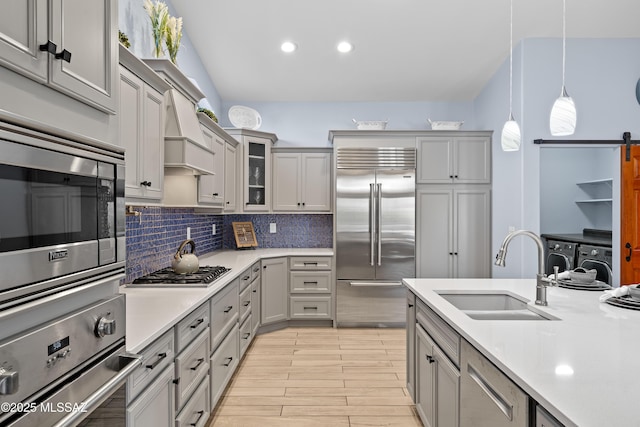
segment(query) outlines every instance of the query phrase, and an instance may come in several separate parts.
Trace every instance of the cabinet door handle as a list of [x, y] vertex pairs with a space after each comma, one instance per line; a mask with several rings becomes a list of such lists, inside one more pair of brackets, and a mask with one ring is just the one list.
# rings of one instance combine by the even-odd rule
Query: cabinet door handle
[[481, 374], [470, 364], [467, 364], [467, 370], [469, 375], [505, 415], [511, 422], [513, 419], [513, 406], [501, 396]]
[[259, 271], [259, 267], [257, 267], [252, 271], [254, 272], [258, 272]]
[[202, 363], [204, 363], [205, 358], [200, 358], [198, 359], [197, 360], [197, 364], [194, 366], [189, 369], [195, 371]]
[[246, 307], [250, 305], [250, 301], [245, 301], [243, 305], [245, 306], [243, 307]]
[[228, 360], [228, 362], [223, 364], [223, 366], [227, 367], [230, 366], [231, 362], [233, 361], [233, 357], [229, 357], [224, 360]]
[[202, 318], [198, 319], [191, 325], [190, 326], [191, 329], [195, 329], [199, 326], [205, 321], [203, 320], [205, 319]]
[[190, 424], [190, 426], [195, 427], [196, 427], [200, 420], [203, 416], [205, 411], [199, 411], [197, 412], [198, 416], [194, 422]]
[[248, 275], [242, 278], [244, 279], [241, 280], [246, 281], [250, 279], [250, 276]]
[[224, 311], [224, 313], [229, 313], [233, 308], [233, 306], [227, 306], [227, 307]]
[[429, 355], [425, 355], [426, 359], [430, 364], [435, 362], [435, 359], [431, 356]]
[[41, 51], [45, 51], [50, 54], [55, 54], [57, 49], [57, 48], [56, 44], [49, 40], [48, 40], [46, 44], [43, 44], [39, 46], [39, 50]]
[[317, 266], [318, 264], [318, 262], [303, 262], [304, 266]]
[[410, 308], [414, 307], [414, 304], [410, 304], [409, 302], [408, 307]]
[[246, 339], [244, 340], [248, 339], [249, 335], [250, 337], [250, 333], [245, 333], [243, 337], [243, 339]]
[[149, 369], [154, 369], [163, 359], [167, 357], [167, 353], [165, 352], [161, 353], [159, 353], [157, 358], [156, 361], [151, 364], [146, 365], [146, 368]]
[[212, 195], [215, 197], [219, 196], [219, 193], [213, 193]]
[[60, 59], [69, 63], [70, 63], [71, 57], [71, 52], [65, 49], [64, 48], [61, 52], [55, 53], [54, 57], [57, 59]]
[[143, 181], [139, 184], [142, 186], [150, 187], [153, 184], [149, 181], [145, 181], [147, 180]]
[[303, 284], [306, 285], [313, 285], [317, 286], [318, 285], [318, 281], [304, 281]]
[[318, 310], [318, 307], [316, 306], [304, 306], [303, 309], [306, 310]]

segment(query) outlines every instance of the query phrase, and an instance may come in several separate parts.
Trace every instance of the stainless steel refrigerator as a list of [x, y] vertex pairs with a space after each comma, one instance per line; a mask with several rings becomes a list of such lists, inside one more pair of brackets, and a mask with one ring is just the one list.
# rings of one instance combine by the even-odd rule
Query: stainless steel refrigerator
[[415, 277], [415, 148], [388, 148], [337, 148], [336, 207], [337, 320], [338, 326], [396, 326], [404, 324], [406, 309], [406, 294], [400, 279]]

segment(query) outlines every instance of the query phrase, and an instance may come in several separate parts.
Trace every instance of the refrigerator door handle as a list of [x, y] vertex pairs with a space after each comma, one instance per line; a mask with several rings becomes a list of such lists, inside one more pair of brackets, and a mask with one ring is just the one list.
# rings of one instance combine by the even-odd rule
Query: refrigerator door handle
[[377, 265], [381, 266], [382, 257], [381, 256], [382, 249], [381, 238], [381, 216], [382, 208], [381, 210], [382, 196], [381, 183], [378, 183], [377, 186], [377, 209], [376, 207], [377, 215], [376, 233], [377, 245]]
[[370, 265], [374, 267], [375, 253], [375, 227], [376, 209], [374, 196], [375, 190], [374, 183], [370, 183], [370, 209], [369, 222], [370, 244]]

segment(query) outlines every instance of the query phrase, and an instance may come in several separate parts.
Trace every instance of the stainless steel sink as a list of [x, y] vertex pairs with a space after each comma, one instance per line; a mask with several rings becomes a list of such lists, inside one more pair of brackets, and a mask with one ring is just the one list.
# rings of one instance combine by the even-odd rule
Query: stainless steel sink
[[528, 305], [527, 300], [505, 293], [484, 293], [478, 292], [452, 293], [448, 291], [436, 292], [454, 306], [470, 317], [477, 320], [560, 320], [555, 317], [542, 312]]

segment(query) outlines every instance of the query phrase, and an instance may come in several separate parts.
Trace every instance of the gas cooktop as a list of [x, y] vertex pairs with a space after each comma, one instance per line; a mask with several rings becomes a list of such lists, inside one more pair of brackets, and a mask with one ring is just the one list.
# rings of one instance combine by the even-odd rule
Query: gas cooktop
[[221, 266], [201, 266], [197, 272], [189, 274], [180, 274], [176, 273], [170, 268], [165, 268], [136, 279], [127, 286], [138, 287], [207, 287], [212, 285], [217, 280], [229, 272], [231, 269]]

